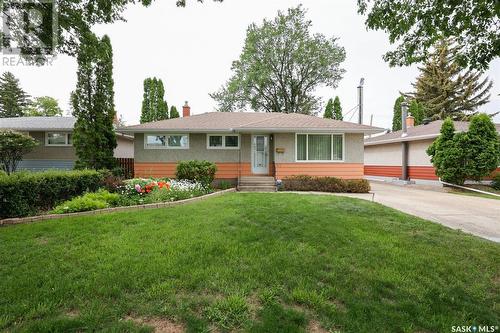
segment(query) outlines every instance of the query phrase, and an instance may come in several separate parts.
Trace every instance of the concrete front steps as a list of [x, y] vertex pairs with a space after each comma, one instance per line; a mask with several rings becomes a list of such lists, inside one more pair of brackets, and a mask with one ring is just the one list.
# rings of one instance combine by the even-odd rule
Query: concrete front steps
[[245, 176], [240, 178], [238, 189], [239, 191], [250, 192], [276, 192], [276, 185], [274, 177], [270, 176]]

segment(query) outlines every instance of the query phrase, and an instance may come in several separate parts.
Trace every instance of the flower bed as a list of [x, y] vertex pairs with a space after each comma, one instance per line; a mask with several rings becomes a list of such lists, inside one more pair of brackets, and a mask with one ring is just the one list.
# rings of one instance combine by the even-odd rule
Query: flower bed
[[211, 188], [204, 186], [200, 183], [186, 180], [172, 180], [164, 178], [151, 178], [147, 179], [139, 178], [124, 181], [124, 185], [120, 186], [116, 189], [116, 193], [110, 193], [104, 190], [101, 190], [95, 193], [87, 193], [83, 195], [62, 203], [55, 208], [51, 213], [60, 214], [87, 211], [106, 208], [118, 207], [177, 201], [201, 196], [211, 192]]

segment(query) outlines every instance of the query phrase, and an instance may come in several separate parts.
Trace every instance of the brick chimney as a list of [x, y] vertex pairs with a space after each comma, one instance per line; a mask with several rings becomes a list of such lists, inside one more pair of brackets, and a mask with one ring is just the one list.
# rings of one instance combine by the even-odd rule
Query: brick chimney
[[415, 126], [415, 119], [410, 113], [406, 119], [406, 124], [407, 128], [410, 128]]
[[188, 106], [188, 101], [186, 101], [184, 106], [183, 107], [183, 117], [189, 117], [190, 115], [190, 109], [191, 109], [189, 105]]

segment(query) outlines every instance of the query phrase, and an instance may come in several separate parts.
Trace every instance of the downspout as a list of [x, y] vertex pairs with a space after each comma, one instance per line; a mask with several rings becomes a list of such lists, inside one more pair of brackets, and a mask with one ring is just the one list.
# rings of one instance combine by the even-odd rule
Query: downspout
[[[404, 141], [402, 143], [402, 169], [401, 180], [405, 181], [409, 180], [408, 173], [408, 142]], [[402, 121], [402, 133], [401, 137], [404, 138], [408, 135], [407, 130], [407, 126], [406, 119], [408, 115], [408, 103], [404, 101], [401, 105]]]

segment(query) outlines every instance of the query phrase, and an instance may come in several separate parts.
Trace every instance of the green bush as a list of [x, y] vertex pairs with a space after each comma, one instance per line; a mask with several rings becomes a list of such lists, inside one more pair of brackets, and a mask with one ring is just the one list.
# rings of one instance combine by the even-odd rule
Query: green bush
[[81, 170], [77, 171], [57, 171], [35, 172], [22, 172], [0, 177], [0, 218], [19, 217], [33, 215], [43, 211], [47, 211], [54, 207], [56, 204], [87, 192], [93, 192], [99, 189], [105, 176], [102, 172], [91, 170]]
[[496, 190], [500, 190], [500, 172], [497, 172], [494, 176], [492, 182], [492, 187]]
[[177, 165], [176, 174], [176, 178], [180, 180], [189, 180], [199, 182], [206, 186], [210, 186], [215, 179], [215, 175], [217, 168], [215, 164], [207, 161], [201, 161], [194, 160], [190, 161], [182, 161]]
[[370, 190], [370, 186], [368, 181], [363, 179], [348, 180], [332, 177], [315, 177], [302, 175], [289, 177], [282, 180], [282, 185], [281, 190], [288, 191], [311, 191], [337, 193], [368, 193]]
[[107, 208], [115, 206], [120, 203], [120, 195], [109, 192], [105, 190], [99, 190], [98, 192], [92, 193], [88, 193], [82, 196], [77, 197], [62, 203], [53, 209], [52, 213], [59, 214], [78, 212], [95, 210], [100, 209]]

